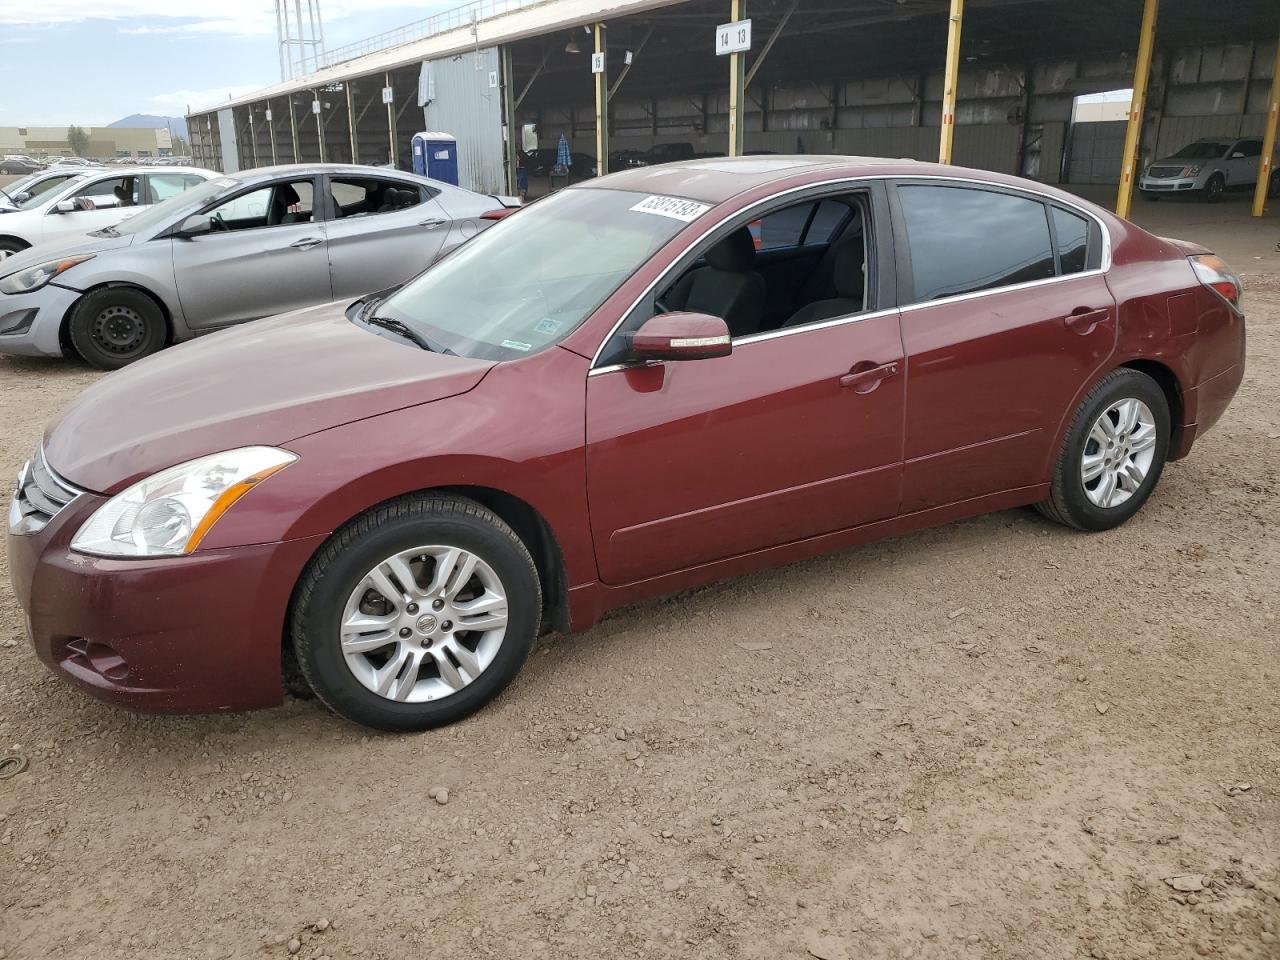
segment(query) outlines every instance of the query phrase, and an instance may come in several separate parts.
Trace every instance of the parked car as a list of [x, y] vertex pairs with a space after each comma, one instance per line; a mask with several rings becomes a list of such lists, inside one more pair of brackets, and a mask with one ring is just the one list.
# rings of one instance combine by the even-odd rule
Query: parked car
[[[614, 607], [760, 568], [1024, 503], [1077, 530], [1109, 530], [1129, 520], [1151, 495], [1168, 460], [1182, 459], [1223, 414], [1243, 377], [1245, 339], [1239, 280], [1205, 248], [1154, 236], [1064, 191], [999, 174], [902, 161], [786, 156], [629, 171], [558, 192], [505, 219], [392, 294], [299, 311], [195, 342], [98, 381], [67, 410], [22, 472], [10, 511], [9, 570], [38, 656], [55, 674], [104, 700], [144, 710], [202, 711], [268, 707], [282, 700], [282, 646], [323, 702], [350, 720], [395, 731], [457, 721], [494, 697], [516, 675], [542, 628], [583, 630]], [[785, 245], [754, 246], [749, 225], [777, 218], [806, 225]], [[268, 272], [287, 279], [290, 260]]]
[[[557, 162], [557, 148], [541, 148], [536, 150], [527, 152], [524, 156], [523, 163], [531, 177], [549, 177]], [[577, 152], [571, 152], [570, 176], [574, 181], [595, 177], [597, 173], [596, 159], [592, 156]]]
[[[1263, 144], [1260, 138], [1247, 137], [1242, 139], [1224, 138], [1204, 138], [1189, 144], [1170, 156], [1150, 163], [1140, 179], [1139, 188], [1146, 200], [1157, 200], [1166, 193], [1196, 194], [1206, 202], [1217, 203], [1228, 190], [1252, 190], [1256, 188]], [[1280, 169], [1272, 173], [1269, 185], [1269, 196], [1280, 196]]]
[[[57, 356], [74, 353], [99, 369], [114, 369], [180, 341], [227, 326], [294, 309], [357, 296], [400, 284], [493, 222], [493, 211], [516, 201], [484, 195], [410, 174], [353, 166], [311, 164], [256, 169], [229, 176], [207, 175], [212, 179], [121, 223], [118, 209], [96, 235], [71, 238], [18, 254], [0, 266], [0, 353]], [[177, 167], [158, 173], [111, 175], [127, 185], [141, 181], [144, 193], [193, 175]], [[0, 219], [0, 249], [9, 223], [22, 214]], [[5, 318], [22, 318], [6, 328]]]
[[[71, 180], [86, 176], [83, 171], [59, 169], [60, 170], [44, 170], [31, 174], [0, 188], [0, 214], [18, 211], [38, 201], [39, 197], [51, 190], [65, 185]], [[0, 261], [9, 254], [0, 247]]]
[[17, 175], [33, 173], [43, 169], [43, 165], [29, 158], [21, 156], [6, 156], [0, 159], [0, 175]]
[[62, 184], [37, 195], [20, 205], [18, 210], [0, 218], [0, 270], [7, 269], [7, 259], [36, 245], [69, 238], [81, 239], [90, 232], [114, 225], [155, 203], [218, 176], [216, 172], [194, 168], [170, 169], [145, 168], [130, 170], [116, 169], [93, 171], [76, 168], [52, 168], [49, 172], [61, 174], [76, 173]]

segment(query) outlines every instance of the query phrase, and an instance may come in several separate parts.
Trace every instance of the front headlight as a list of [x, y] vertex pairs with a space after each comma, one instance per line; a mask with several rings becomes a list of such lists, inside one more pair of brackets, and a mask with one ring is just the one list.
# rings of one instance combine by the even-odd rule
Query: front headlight
[[1185, 178], [1194, 177], [1198, 175], [1202, 170], [1202, 166], [1198, 165], [1185, 167], [1181, 172], [1181, 176]]
[[272, 447], [248, 447], [208, 456], [164, 470], [131, 486], [98, 509], [81, 528], [71, 543], [73, 551], [112, 558], [133, 558], [186, 555], [193, 551], [220, 517], [243, 495], [262, 481], [297, 460], [296, 454]]
[[0, 293], [9, 294], [18, 294], [27, 293], [42, 288], [59, 275], [77, 265], [94, 258], [95, 254], [83, 254], [59, 260], [51, 261], [27, 268], [0, 278]]

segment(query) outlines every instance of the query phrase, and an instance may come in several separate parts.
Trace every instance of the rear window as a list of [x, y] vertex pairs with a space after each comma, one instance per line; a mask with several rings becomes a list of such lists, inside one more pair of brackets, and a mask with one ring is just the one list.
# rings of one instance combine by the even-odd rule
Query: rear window
[[903, 185], [898, 188], [909, 243], [915, 303], [1055, 277], [1055, 265], [1046, 206], [1037, 200], [979, 189], [944, 186]]

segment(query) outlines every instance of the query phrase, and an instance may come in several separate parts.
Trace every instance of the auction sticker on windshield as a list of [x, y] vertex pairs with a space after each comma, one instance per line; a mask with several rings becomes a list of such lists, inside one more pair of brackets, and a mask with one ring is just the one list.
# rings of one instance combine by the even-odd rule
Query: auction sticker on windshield
[[710, 209], [711, 205], [689, 200], [655, 195], [649, 197], [629, 208], [633, 211], [655, 214], [672, 218], [685, 222], [691, 222]]

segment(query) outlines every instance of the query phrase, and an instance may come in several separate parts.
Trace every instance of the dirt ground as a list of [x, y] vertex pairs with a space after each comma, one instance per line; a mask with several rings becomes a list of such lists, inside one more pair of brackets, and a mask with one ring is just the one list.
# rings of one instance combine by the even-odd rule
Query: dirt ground
[[[1158, 229], [1221, 247], [1249, 277], [1250, 369], [1236, 404], [1186, 461], [1171, 466], [1149, 506], [1126, 528], [1102, 535], [1071, 534], [1026, 511], [1007, 512], [749, 577], [625, 611], [583, 635], [547, 639], [508, 693], [469, 722], [420, 736], [370, 736], [304, 700], [252, 716], [141, 718], [100, 705], [53, 679], [27, 649], [21, 615], [0, 569], [0, 753], [22, 750], [30, 768], [0, 783], [0, 958], [419, 958], [986, 958], [1280, 958], [1280, 550], [1280, 225], [1241, 223], [1239, 202], [1214, 208], [1172, 203], [1139, 209]], [[96, 374], [58, 362], [0, 360], [0, 477], [9, 478], [36, 447], [44, 423]]]

